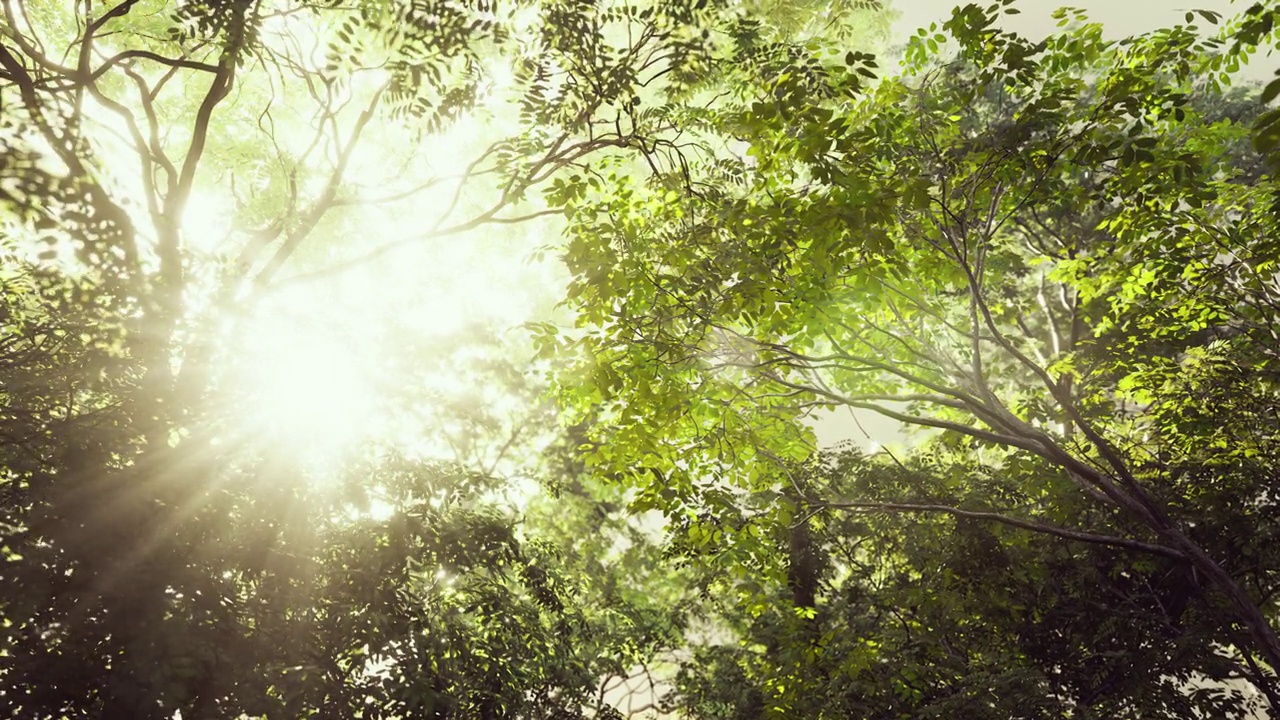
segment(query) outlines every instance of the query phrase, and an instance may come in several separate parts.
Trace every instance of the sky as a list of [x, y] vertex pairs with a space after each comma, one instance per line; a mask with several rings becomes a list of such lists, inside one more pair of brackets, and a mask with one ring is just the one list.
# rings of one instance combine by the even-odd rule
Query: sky
[[[1069, 6], [1085, 10], [1091, 20], [1102, 23], [1108, 37], [1119, 38], [1183, 22], [1185, 13], [1190, 10], [1211, 10], [1230, 16], [1242, 12], [1252, 4], [1251, 0], [1131, 0], [1018, 0], [1014, 6], [1021, 11], [1019, 15], [1004, 16], [1003, 27], [1033, 37], [1046, 35], [1054, 30], [1055, 22], [1050, 15], [1058, 7]], [[957, 4], [964, 4], [965, 0], [890, 0], [892, 9], [899, 13], [891, 31], [896, 42], [904, 42], [917, 28], [945, 20]], [[1271, 75], [1279, 65], [1280, 57], [1275, 56], [1268, 58], [1259, 58], [1244, 73], [1256, 79]], [[988, 4], [988, 0], [973, 0], [982, 5]]]

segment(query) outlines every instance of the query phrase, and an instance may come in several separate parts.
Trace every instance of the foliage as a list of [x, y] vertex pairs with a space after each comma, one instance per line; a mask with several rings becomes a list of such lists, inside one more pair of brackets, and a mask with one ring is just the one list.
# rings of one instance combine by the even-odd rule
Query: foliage
[[[1273, 5], [1260, 4], [1208, 36], [1194, 23], [1220, 21], [1213, 13], [1192, 14], [1185, 24], [1114, 42], [1076, 11], [1059, 11], [1062, 30], [1039, 43], [998, 29], [996, 19], [1017, 9], [1003, 3], [959, 7], [945, 26], [922, 31], [909, 47], [903, 75], [879, 78], [868, 56], [810, 47], [703, 119], [715, 132], [743, 139], [743, 152], [690, 154], [683, 173], [597, 192], [568, 205], [573, 220], [566, 249], [580, 329], [569, 338], [545, 337], [547, 351], [574, 348], [581, 362], [561, 383], [565, 403], [594, 424], [585, 457], [602, 472], [626, 477], [638, 489], [636, 508], [659, 507], [698, 551], [752, 576], [783, 530], [845, 513], [917, 516], [909, 539], [866, 572], [937, 578], [937, 551], [918, 556], [915, 549], [980, 541], [1019, 560], [980, 570], [985, 586], [930, 582], [922, 640], [927, 645], [964, 633], [957, 656], [995, 673], [971, 687], [944, 652], [897, 656], [903, 639], [889, 623], [853, 626], [886, 651], [860, 649], [771, 642], [794, 620], [778, 604], [778, 574], [761, 601], [774, 618], [739, 626], [748, 649], [712, 651], [710, 692], [693, 665], [685, 684], [693, 707], [710, 717], [751, 716], [761, 707], [807, 715], [856, 713], [1002, 715], [977, 689], [1012, 683], [1022, 706], [1045, 713], [1186, 717], [1220, 713], [1245, 701], [1228, 687], [1181, 695], [1171, 683], [1191, 678], [1243, 677], [1275, 704], [1280, 648], [1276, 633], [1273, 431], [1275, 344], [1273, 183], [1247, 145], [1255, 110], [1226, 98], [1230, 73], [1272, 36]], [[794, 475], [813, 447], [802, 417], [811, 409], [841, 406], [943, 432], [904, 463], [926, 480], [907, 488], [888, 482], [808, 490]], [[1056, 601], [1037, 596], [1053, 567], [1069, 608], [1096, 607], [1100, 577], [1126, 600], [1076, 620], [1055, 614]], [[1190, 576], [1193, 611], [1171, 613], [1144, 585]], [[903, 607], [902, 583], [879, 581], [870, 606]], [[831, 613], [844, 620], [854, 582], [841, 580], [827, 590]], [[1030, 622], [1062, 642], [1034, 649], [1018, 624]], [[877, 534], [847, 525], [831, 542], [846, 547]], [[872, 710], [844, 705], [849, 697], [882, 698]], [[1090, 545], [1124, 550], [1100, 561]], [[866, 624], [869, 606], [853, 604], [853, 616]], [[832, 572], [858, 574], [854, 559]], [[935, 517], [959, 517], [952, 532]], [[883, 468], [854, 471], [884, 480]]]
[[[942, 466], [932, 457], [905, 466], [849, 451], [821, 459], [798, 475], [811, 495], [860, 498], [866, 509], [834, 515], [815, 515], [804, 522], [812, 544], [809, 569], [817, 589], [807, 606], [796, 598], [794, 583], [776, 581], [754, 584], [725, 571], [716, 585], [729, 599], [718, 610], [739, 642], [707, 643], [685, 664], [671, 706], [683, 716], [703, 718], [784, 716], [893, 718], [902, 717], [1060, 718], [1069, 717], [1191, 717], [1202, 711], [1220, 717], [1242, 717], [1257, 706], [1234, 686], [1231, 680], [1247, 673], [1239, 659], [1215, 645], [1214, 622], [1194, 600], [1195, 588], [1185, 568], [1167, 558], [1133, 557], [1124, 551], [1096, 545], [1074, 546], [1051, 536], [992, 522], [977, 508], [990, 505], [992, 497], [1017, 500], [1038, 468], [999, 473], [975, 463]], [[756, 561], [792, 576], [800, 566], [792, 531], [773, 526], [771, 547]], [[923, 517], [883, 510], [905, 497], [969, 509], [970, 515], [935, 514]], [[955, 495], [940, 495], [945, 472]]]
[[[612, 641], [614, 631], [629, 639], [642, 631], [624, 622], [605, 625], [581, 606], [582, 589], [547, 544], [521, 541], [511, 520], [482, 498], [496, 481], [455, 468], [383, 457], [375, 470], [353, 471], [347, 482], [377, 488], [386, 509], [376, 517], [318, 497], [304, 485], [269, 467], [222, 481], [223, 488], [238, 490], [228, 514], [235, 519], [238, 537], [215, 543], [208, 536], [219, 530], [197, 520], [178, 535], [184, 546], [167, 547], [163, 557], [144, 560], [167, 581], [160, 599], [142, 584], [119, 588], [120, 575], [91, 577], [76, 572], [63, 587], [45, 588], [20, 575], [21, 602], [6, 605], [11, 623], [5, 667], [7, 712], [32, 718], [53, 708], [78, 708], [99, 716], [170, 717], [176, 709], [195, 717], [405, 717], [581, 716], [605, 669], [603, 658], [622, 663], [627, 654]], [[84, 603], [105, 604], [109, 617], [52, 640], [40, 621], [69, 604], [72, 617]], [[163, 619], [136, 624], [154, 602], [164, 602]], [[127, 645], [119, 651], [121, 628], [128, 628]], [[264, 471], [273, 485], [263, 489]]]
[[[245, 362], [232, 338], [299, 286], [381, 261], [404, 247], [533, 220], [555, 212], [522, 203], [529, 190], [594, 153], [643, 144], [666, 126], [623, 123], [623, 109], [685, 92], [718, 50], [708, 31], [734, 13], [680, 3], [610, 7], [570, 2], [124, 2], [112, 5], [3, 2], [0, 23], [0, 277], [3, 281], [0, 416], [5, 568], [1, 580], [3, 714], [23, 718], [402, 717], [578, 716], [608, 714], [599, 683], [673, 643], [679, 620], [636, 592], [601, 594], [616, 575], [585, 572], [596, 557], [562, 556], [569, 541], [552, 523], [517, 523], [500, 496], [509, 483], [497, 463], [440, 464], [382, 438], [320, 474], [286, 451], [277, 427], [260, 427], [251, 410], [260, 387], [238, 385]], [[434, 134], [463, 132], [457, 120], [486, 111], [503, 117], [496, 140], [460, 163], [441, 162]], [[437, 414], [455, 441], [509, 451], [485, 417], [442, 406]], [[355, 231], [381, 212], [417, 215], [417, 229], [407, 239]], [[479, 364], [465, 381], [500, 386], [520, 372]], [[432, 351], [405, 347], [397, 362], [428, 364]], [[594, 500], [575, 503], [586, 518]]]
[[[1280, 706], [1277, 586], [1277, 232], [1275, 83], [1257, 99], [1228, 87], [1240, 64], [1275, 42], [1276, 3], [1259, 3], [1233, 19], [1194, 10], [1177, 26], [1113, 42], [1076, 10], [1058, 11], [1061, 30], [1040, 42], [998, 29], [1012, 2], [957, 7], [948, 22], [919, 32], [895, 75], [867, 50], [888, 27], [882, 3], [260, 0], [57, 4], [0, 0], [0, 550], [0, 714], [24, 718], [617, 717], [620, 689], [642, 680], [639, 705], [691, 717], [1220, 717]], [[562, 215], [572, 330], [531, 323], [540, 358], [491, 327], [425, 334], [411, 311], [389, 321], [371, 296], [341, 320], [323, 295], [364, 270], [388, 285], [429, 285], [460, 271], [444, 250]], [[323, 327], [334, 342], [314, 352], [377, 358], [361, 379], [380, 393], [371, 407], [346, 406], [336, 376], [303, 409], [367, 428], [343, 448], [291, 442], [308, 418], [263, 419], [250, 337], [259, 324], [287, 336], [291, 324]], [[838, 406], [924, 428], [907, 453], [816, 452], [809, 415]], [[550, 370], [562, 409], [543, 403], [536, 374]], [[669, 695], [654, 677], [676, 667]]]

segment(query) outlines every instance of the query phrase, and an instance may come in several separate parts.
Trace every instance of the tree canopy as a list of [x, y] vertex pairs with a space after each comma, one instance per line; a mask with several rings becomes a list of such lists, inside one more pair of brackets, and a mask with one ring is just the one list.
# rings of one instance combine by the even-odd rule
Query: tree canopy
[[[1280, 707], [1280, 475], [1276, 377], [1280, 375], [1280, 195], [1274, 182], [1277, 87], [1237, 83], [1239, 66], [1275, 48], [1278, 3], [1260, 2], [1231, 17], [1196, 9], [1172, 27], [1115, 40], [1078, 10], [1056, 11], [1057, 29], [1042, 39], [1002, 29], [1018, 3], [965, 4], [890, 52], [890, 8], [878, 2], [192, 0], [58, 3], [0, 0], [0, 626], [0, 714], [16, 718], [972, 717], [997, 719], [1262, 717]], [[908, 441], [892, 448], [818, 444], [814, 427], [834, 410], [899, 422]]]

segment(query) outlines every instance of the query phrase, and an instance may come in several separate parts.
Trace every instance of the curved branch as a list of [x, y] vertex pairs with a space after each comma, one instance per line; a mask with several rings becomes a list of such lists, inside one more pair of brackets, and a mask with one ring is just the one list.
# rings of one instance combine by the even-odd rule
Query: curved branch
[[440, 227], [458, 205], [462, 186], [482, 161], [500, 149], [501, 143], [492, 145], [462, 173], [462, 179], [447, 208], [428, 232], [413, 235], [386, 243], [358, 257], [338, 265], [293, 277], [281, 283], [269, 285], [270, 276], [264, 277], [260, 274], [254, 283], [262, 290], [275, 290], [286, 285], [313, 280], [347, 270], [370, 262], [398, 248], [428, 240], [461, 233], [489, 224], [515, 224], [547, 216], [560, 214], [564, 211], [558, 208], [540, 210], [516, 216], [503, 217], [498, 214], [508, 208], [517, 200], [520, 191], [543, 180], [555, 171], [564, 167], [593, 152], [608, 148], [626, 147], [629, 139], [624, 137], [586, 140], [564, 146], [567, 136], [561, 136], [542, 157], [532, 164], [525, 173], [512, 178], [489, 208], [467, 221], [446, 227]]
[[113, 66], [117, 64], [133, 58], [140, 58], [150, 60], [173, 68], [190, 69], [217, 75], [220, 70], [219, 66], [183, 58], [169, 58], [147, 50], [132, 49], [124, 51], [111, 57], [83, 80], [90, 83], [95, 82]]
[[547, 216], [560, 214], [564, 211], [557, 209], [548, 209], [513, 217], [497, 217], [491, 212], [487, 212], [467, 222], [437, 231], [411, 236], [386, 243], [365, 254], [340, 264], [293, 276], [262, 288], [265, 292], [273, 292], [288, 286], [317, 280], [350, 270], [373, 261], [397, 249], [422, 242], [465, 232], [487, 224], [516, 224]]
[[[288, 233], [283, 242], [254, 279], [254, 283], [259, 287], [266, 286], [302, 242], [334, 205], [340, 185], [350, 161], [365, 129], [376, 113], [382, 97], [390, 84], [385, 84], [375, 92], [368, 105], [356, 120], [351, 136], [345, 146], [340, 149], [333, 171], [322, 194], [303, 216], [299, 225]], [[334, 143], [338, 143], [336, 121], [332, 117], [334, 129]]]
[[770, 379], [784, 386], [823, 397], [838, 404], [871, 411], [909, 425], [932, 427], [956, 432], [998, 445], [1017, 447], [1040, 455], [1044, 455], [1045, 449], [1037, 444], [1022, 438], [948, 421], [898, 412], [871, 402], [862, 402], [825, 389], [791, 382], [772, 374]]
[[940, 513], [964, 518], [984, 520], [1075, 541], [1120, 548], [1162, 556], [1185, 562], [1186, 557], [1178, 550], [1161, 545], [1131, 539], [1073, 530], [1026, 519], [1016, 518], [993, 512], [968, 510], [944, 505], [928, 503], [878, 502], [847, 501], [818, 503], [820, 508], [846, 510], [855, 512], [926, 513]]

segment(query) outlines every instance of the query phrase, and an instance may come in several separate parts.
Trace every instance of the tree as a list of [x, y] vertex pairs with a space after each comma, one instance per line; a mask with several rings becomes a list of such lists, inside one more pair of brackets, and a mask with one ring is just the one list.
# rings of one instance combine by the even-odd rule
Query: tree
[[[945, 26], [922, 32], [907, 50], [906, 72], [868, 85], [875, 59], [816, 46], [785, 57], [759, 55], [765, 81], [738, 84], [743, 98], [709, 113], [706, 124], [746, 145], [745, 153], [705, 152], [686, 161], [696, 170], [570, 201], [570, 301], [579, 311], [580, 366], [561, 383], [566, 404], [595, 422], [585, 457], [603, 472], [625, 477], [638, 489], [637, 508], [658, 507], [683, 528], [687, 542], [742, 569], [776, 553], [777, 534], [815, 521], [854, 534], [828, 541], [846, 547], [873, 531], [835, 519], [840, 514], [912, 516], [925, 548], [939, 523], [955, 542], [975, 543], [1022, 566], [969, 573], [991, 587], [939, 585], [942, 619], [924, 622], [926, 643], [977, 603], [986, 619], [1007, 609], [1014, 623], [1032, 623], [1044, 606], [1026, 599], [1041, 577], [1070, 557], [1072, 602], [1089, 608], [1090, 578], [1104, 577], [1146, 612], [1123, 638], [1109, 631], [1130, 611], [1112, 604], [1052, 650], [1030, 648], [1025, 638], [992, 664], [1035, 669], [1058, 703], [1046, 713], [1107, 712], [1182, 717], [1223, 709], [1210, 694], [1171, 695], [1167, 678], [1243, 676], [1276, 706], [1280, 646], [1276, 629], [1273, 422], [1275, 360], [1274, 185], [1247, 144], [1255, 109], [1223, 101], [1231, 70], [1273, 39], [1274, 6], [1261, 3], [1208, 36], [1194, 23], [1221, 21], [1214, 13], [1189, 13], [1185, 25], [1111, 42], [1079, 13], [1060, 11], [1063, 30], [1039, 43], [995, 28], [998, 16], [1017, 9], [1002, 3], [959, 7]], [[801, 417], [812, 407], [849, 407], [941, 433], [910, 459], [886, 458], [852, 470], [852, 484], [808, 488], [797, 473], [813, 450]], [[1102, 641], [1124, 643], [1115, 675], [1140, 666], [1147, 684], [1110, 687], [1057, 674], [1073, 658], [1098, 655]], [[765, 700], [783, 709], [799, 673], [784, 675], [766, 651]], [[1018, 634], [1007, 622], [995, 622], [978, 643], [991, 651]], [[905, 550], [873, 568], [937, 566]], [[889, 482], [898, 461], [915, 480]], [[878, 671], [855, 663], [849, 674], [864, 679]], [[850, 558], [832, 573], [859, 573]], [[829, 597], [833, 615], [849, 600]]]
[[[788, 529], [764, 522], [753, 530], [770, 540], [749, 562], [720, 559], [710, 581], [726, 631], [720, 641], [704, 644], [682, 668], [677, 692], [668, 699], [674, 710], [687, 717], [756, 717], [772, 708], [795, 716], [1043, 718], [1084, 717], [1185, 718], [1208, 712], [1220, 717], [1248, 717], [1258, 701], [1238, 685], [1250, 671], [1241, 660], [1215, 646], [1218, 621], [1193, 601], [1194, 590], [1182, 566], [1091, 543], [1074, 545], [1054, 536], [993, 522], [991, 507], [1021, 499], [1027, 476], [996, 472], [973, 463], [904, 460], [906, 467], [849, 452], [826, 457], [795, 474], [813, 496], [860, 497], [868, 509], [806, 519], [817, 592], [809, 610], [798, 604], [786, 579], [797, 567]], [[932, 513], [899, 504], [904, 497], [930, 500]], [[705, 566], [709, 549], [690, 546], [688, 551]], [[943, 512], [959, 505], [961, 516]]]
[[[573, 581], [549, 549], [520, 539], [511, 519], [493, 508], [491, 473], [386, 454], [384, 463], [346, 468], [324, 489], [248, 422], [225, 337], [287, 288], [381, 262], [406, 245], [534, 220], [557, 211], [522, 203], [529, 191], [592, 154], [642, 146], [661, 167], [666, 118], [638, 121], [636, 97], [655, 103], [683, 94], [718, 50], [710, 35], [732, 12], [677, 3], [608, 7], [577, 3], [156, 2], [125, 0], [107, 7], [3, 1], [0, 38], [0, 222], [4, 222], [1, 421], [6, 567], [3, 577], [3, 712], [16, 717], [279, 717], [575, 715], [595, 708], [599, 678], [654, 645], [662, 630], [605, 664], [599, 649], [624, 622], [583, 617]], [[482, 104], [508, 74], [506, 135], [454, 168], [429, 156], [430, 138]], [[424, 205], [438, 212], [404, 239], [341, 233], [340, 224], [372, 208], [417, 213]], [[220, 196], [236, 221], [210, 243], [197, 207], [207, 196]], [[360, 512], [359, 494], [379, 482], [394, 513], [382, 520]], [[359, 166], [401, 169], [372, 184]]]

